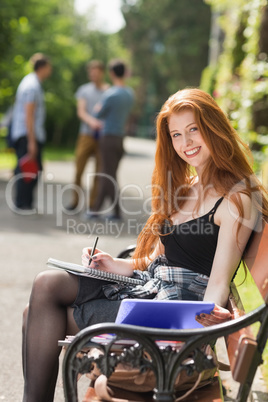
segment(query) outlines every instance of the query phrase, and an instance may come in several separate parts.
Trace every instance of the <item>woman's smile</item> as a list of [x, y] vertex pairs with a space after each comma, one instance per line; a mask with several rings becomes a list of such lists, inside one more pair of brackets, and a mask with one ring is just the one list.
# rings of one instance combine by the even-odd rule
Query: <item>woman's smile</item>
[[201, 146], [197, 147], [196, 147], [188, 151], [185, 151], [185, 155], [188, 157], [192, 157], [196, 156], [199, 152], [201, 148]]

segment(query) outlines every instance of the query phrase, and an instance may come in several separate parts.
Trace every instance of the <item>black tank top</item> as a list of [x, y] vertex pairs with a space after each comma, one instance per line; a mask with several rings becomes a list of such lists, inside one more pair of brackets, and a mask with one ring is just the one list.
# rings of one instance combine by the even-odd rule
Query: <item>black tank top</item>
[[219, 226], [214, 223], [214, 215], [223, 198], [222, 196], [216, 203], [212, 209], [206, 214], [200, 217], [196, 218], [178, 225], [170, 225], [168, 221], [164, 224], [162, 232], [161, 240], [165, 248], [165, 252], [169, 265], [172, 266], [187, 268], [197, 273], [203, 274], [210, 276], [213, 261], [217, 245]]

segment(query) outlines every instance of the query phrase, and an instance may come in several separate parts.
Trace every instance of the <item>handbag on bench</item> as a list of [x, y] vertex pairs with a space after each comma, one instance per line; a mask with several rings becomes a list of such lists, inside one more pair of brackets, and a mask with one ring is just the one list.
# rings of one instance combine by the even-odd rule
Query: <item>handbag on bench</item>
[[[93, 355], [96, 362], [92, 364], [93, 369], [88, 376], [94, 383], [94, 400], [121, 401], [137, 400], [142, 394], [152, 392], [156, 386], [156, 381], [154, 372], [150, 365], [151, 358], [149, 353], [143, 349], [141, 358], [145, 364], [139, 367], [140, 360], [135, 359], [134, 357], [138, 349], [134, 342], [130, 349], [133, 359], [128, 362], [124, 362], [124, 353], [129, 353], [127, 342], [124, 349], [124, 340], [120, 342], [121, 348], [114, 354], [117, 354], [118, 362], [109, 378], [102, 373], [97, 366], [97, 361], [101, 362], [103, 353], [101, 349], [93, 348], [87, 353], [90, 359]], [[209, 312], [214, 308], [214, 303], [210, 303], [189, 301], [170, 301], [130, 299], [124, 299], [121, 304], [116, 321], [117, 324], [126, 324], [175, 329], [202, 327], [195, 320], [195, 315], [205, 312]], [[199, 372], [191, 367], [193, 360], [191, 355], [184, 359], [182, 363], [182, 369], [177, 376], [174, 385], [174, 392], [183, 394], [177, 397], [176, 401], [180, 401], [186, 398], [196, 389], [206, 385], [211, 382], [217, 370], [217, 360], [216, 355], [210, 345], [203, 345], [202, 349], [202, 353], [206, 355], [209, 363], [207, 368]], [[183, 346], [184, 342], [171, 342], [157, 341], [161, 348], [168, 348], [168, 352], [173, 348], [176, 354]], [[92, 395], [92, 390], [89, 390], [89, 397], [84, 398], [83, 402], [90, 402]], [[122, 393], [127, 396], [127, 399], [117, 398], [117, 394], [122, 397]], [[141, 400], [149, 400], [148, 394], [146, 398]], [[105, 336], [98, 338], [105, 340]]]
[[[94, 379], [94, 400], [99, 397], [99, 400], [111, 401], [115, 402], [122, 401], [130, 401], [134, 397], [135, 402], [137, 399], [137, 394], [143, 394], [152, 392], [156, 385], [155, 376], [153, 370], [148, 368], [143, 371], [138, 368], [134, 368], [131, 363], [119, 363], [116, 367], [112, 375], [108, 378], [105, 375], [101, 374], [97, 367], [94, 367], [93, 371], [89, 376], [89, 378]], [[212, 381], [217, 369], [217, 359], [215, 354], [211, 347], [208, 345], [204, 347], [204, 352], [213, 362], [211, 368], [204, 369], [201, 373], [195, 371], [189, 375], [187, 374], [186, 370], [181, 370], [176, 379], [174, 386], [174, 392], [182, 394], [176, 398], [176, 402], [183, 400], [187, 397], [196, 389], [207, 385]], [[191, 357], [183, 361], [183, 365], [188, 366], [186, 365], [191, 363]], [[120, 397], [125, 394], [124, 391], [129, 391], [127, 400]], [[88, 402], [92, 400], [85, 397], [83, 402]], [[146, 396], [144, 400], [150, 400]], [[96, 354], [96, 349], [92, 352]]]

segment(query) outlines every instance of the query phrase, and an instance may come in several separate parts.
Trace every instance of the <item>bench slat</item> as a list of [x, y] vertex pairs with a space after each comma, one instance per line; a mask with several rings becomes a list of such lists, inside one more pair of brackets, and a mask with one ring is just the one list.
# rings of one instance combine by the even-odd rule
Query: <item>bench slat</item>
[[262, 221], [262, 230], [255, 232], [254, 233], [245, 253], [244, 259], [247, 266], [250, 271], [253, 278], [266, 304], [268, 304], [268, 225], [266, 221]]
[[[247, 327], [229, 335], [226, 339], [226, 343], [228, 356], [233, 377], [235, 381], [242, 383], [246, 381], [248, 371], [251, 365], [253, 356], [255, 352], [257, 347], [257, 343], [252, 332], [251, 327]], [[245, 314], [244, 309], [236, 288], [233, 283], [231, 287], [231, 292], [229, 298], [228, 308], [232, 314], [233, 319], [237, 318]]]
[[[231, 369], [234, 380], [242, 384], [246, 381], [248, 373], [252, 363], [253, 358], [257, 348], [257, 343], [250, 326], [246, 327], [226, 337], [227, 350]], [[266, 304], [268, 301], [268, 227], [267, 223], [263, 221], [262, 224], [262, 230], [254, 232], [244, 256], [245, 262]], [[231, 286], [231, 290], [229, 298], [228, 307], [232, 315], [233, 319], [243, 316], [245, 314], [243, 306], [236, 286], [232, 282]]]

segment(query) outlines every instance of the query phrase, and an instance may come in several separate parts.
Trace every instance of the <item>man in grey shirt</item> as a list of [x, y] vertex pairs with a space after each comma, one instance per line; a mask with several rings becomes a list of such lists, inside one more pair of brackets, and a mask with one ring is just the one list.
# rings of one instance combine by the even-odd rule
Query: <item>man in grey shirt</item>
[[[75, 210], [79, 205], [79, 194], [81, 190], [81, 181], [84, 170], [88, 160], [91, 156], [95, 158], [95, 174], [99, 171], [100, 160], [98, 146], [98, 135], [103, 123], [93, 115], [94, 106], [99, 102], [104, 92], [109, 86], [104, 81], [104, 65], [101, 61], [93, 60], [87, 64], [87, 68], [90, 82], [79, 87], [75, 94], [77, 101], [77, 115], [81, 121], [79, 129], [79, 133], [75, 150], [75, 185], [73, 193], [73, 197], [71, 205], [66, 208], [69, 210]], [[89, 205], [92, 206], [96, 198], [97, 184], [97, 177], [96, 175], [90, 193], [90, 198]]]
[[113, 86], [106, 91], [102, 98], [100, 103], [95, 108], [96, 111], [95, 116], [100, 119], [104, 120], [103, 129], [102, 127], [99, 143], [101, 159], [101, 173], [98, 184], [98, 189], [96, 201], [93, 208], [88, 214], [89, 218], [98, 214], [106, 198], [111, 201], [111, 207], [114, 211], [109, 217], [115, 219], [120, 219], [120, 212], [118, 198], [119, 190], [117, 180], [117, 172], [119, 164], [124, 152], [123, 145], [123, 139], [125, 135], [125, 125], [130, 113], [134, 101], [134, 97], [132, 89], [126, 86], [125, 82], [126, 70], [126, 66], [121, 60], [115, 59], [110, 62], [108, 67], [110, 76]]
[[23, 78], [17, 89], [16, 98], [13, 111], [11, 131], [11, 136], [17, 156], [18, 162], [15, 172], [17, 176], [16, 183], [16, 189], [15, 204], [18, 210], [27, 210], [32, 209], [33, 199], [33, 192], [36, 185], [38, 176], [34, 177], [23, 177], [19, 162], [26, 154], [30, 161], [34, 159], [37, 163], [40, 172], [42, 169], [42, 148], [46, 139], [46, 135], [44, 126], [45, 120], [45, 112], [44, 95], [41, 83], [51, 75], [52, 69], [51, 64], [47, 56], [39, 53], [32, 56], [31, 61], [33, 65], [34, 71]]

